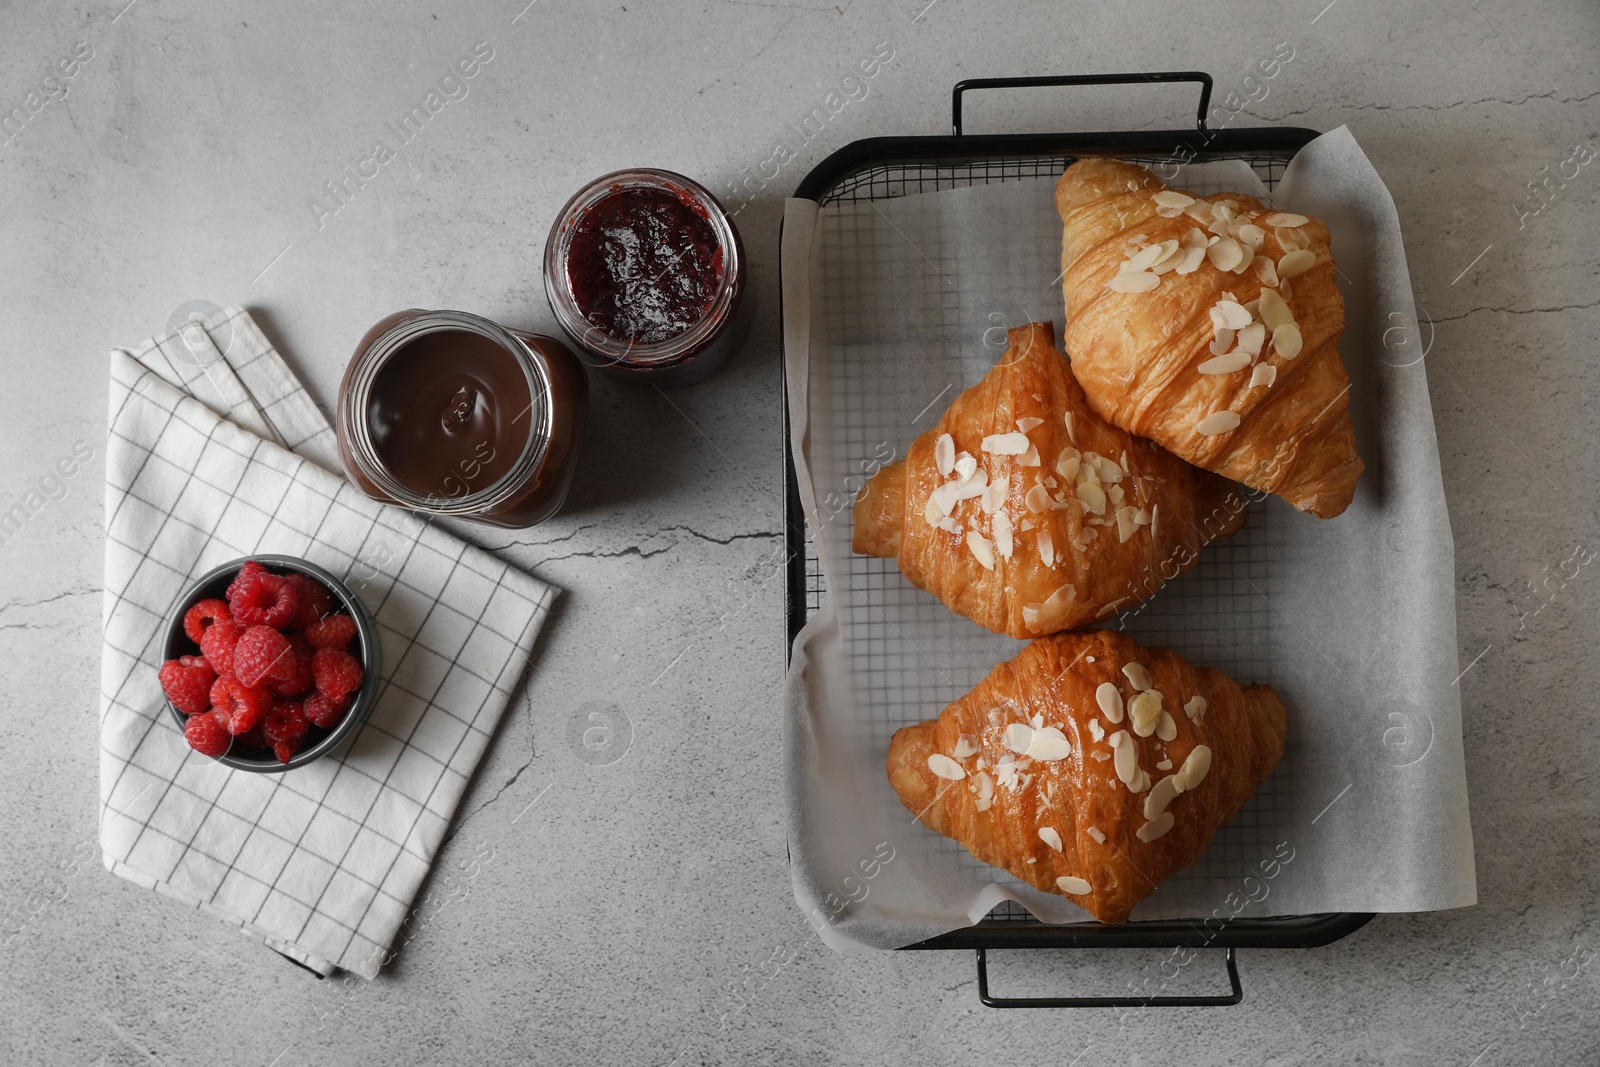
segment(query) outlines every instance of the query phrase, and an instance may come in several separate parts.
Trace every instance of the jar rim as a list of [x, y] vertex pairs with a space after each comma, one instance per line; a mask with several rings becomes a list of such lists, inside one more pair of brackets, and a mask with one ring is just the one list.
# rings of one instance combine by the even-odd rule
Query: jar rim
[[[545, 459], [552, 433], [553, 406], [549, 402], [551, 385], [539, 360], [520, 336], [495, 322], [469, 312], [446, 310], [421, 311], [389, 326], [357, 356], [350, 381], [341, 398], [343, 421], [349, 431], [350, 455], [364, 476], [396, 502], [415, 511], [443, 515], [470, 515], [492, 509], [513, 496]], [[529, 387], [529, 435], [521, 454], [503, 476], [481, 490], [455, 497], [437, 493], [422, 493], [393, 476], [377, 451], [368, 418], [373, 385], [390, 360], [408, 344], [428, 334], [463, 330], [495, 341], [520, 366]]]
[[[708, 189], [682, 174], [654, 168], [634, 168], [611, 172], [591, 181], [570, 198], [557, 215], [546, 244], [544, 260], [544, 282], [549, 302], [560, 327], [587, 353], [605, 363], [644, 368], [659, 368], [689, 359], [714, 338], [732, 318], [742, 296], [743, 251], [738, 232], [725, 208]], [[567, 261], [577, 222], [588, 209], [616, 193], [639, 188], [662, 189], [696, 206], [713, 227], [724, 260], [716, 292], [703, 315], [689, 328], [662, 341], [649, 343], [623, 341], [606, 333], [585, 318], [572, 291]]]

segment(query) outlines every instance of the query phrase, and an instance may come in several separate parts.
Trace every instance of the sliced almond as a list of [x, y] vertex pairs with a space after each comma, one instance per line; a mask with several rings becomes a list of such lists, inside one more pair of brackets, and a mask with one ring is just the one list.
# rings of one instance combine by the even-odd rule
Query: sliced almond
[[1049, 509], [1050, 497], [1048, 492], [1043, 485], [1034, 484], [1025, 496], [1024, 503], [1030, 512], [1041, 513]]
[[1262, 288], [1260, 299], [1260, 320], [1268, 330], [1273, 330], [1282, 325], [1293, 322], [1293, 313], [1279, 292], [1270, 288]]
[[1031, 444], [1026, 434], [1019, 432], [1008, 432], [984, 437], [982, 443], [982, 451], [998, 455], [1020, 455], [1026, 452]]
[[1147, 691], [1152, 688], [1152, 680], [1147, 668], [1143, 664], [1136, 662], [1129, 662], [1123, 666], [1122, 672], [1134, 689], [1141, 692]]
[[1105, 284], [1107, 289], [1123, 293], [1139, 293], [1148, 292], [1156, 288], [1160, 282], [1160, 277], [1150, 272], [1121, 273]]
[[1086, 895], [1092, 893], [1092, 886], [1082, 878], [1074, 876], [1061, 876], [1056, 879], [1057, 887], [1064, 893], [1072, 895]]
[[1277, 376], [1277, 367], [1267, 363], [1260, 363], [1255, 366], [1252, 373], [1250, 384], [1253, 387], [1265, 386], [1270, 387], [1274, 384]]
[[1131, 727], [1137, 736], [1146, 737], [1155, 732], [1162, 710], [1161, 694], [1154, 690], [1147, 690], [1136, 695], [1128, 705], [1128, 714]]
[[1292, 278], [1304, 273], [1315, 265], [1317, 259], [1316, 254], [1308, 249], [1298, 249], [1287, 253], [1277, 261], [1277, 271], [1280, 278], [1285, 279]]
[[1020, 466], [1029, 467], [1036, 467], [1040, 465], [1040, 457], [1036, 447], [1031, 442], [1027, 449], [1018, 457], [1017, 461]]
[[1150, 535], [1153, 543], [1156, 541], [1158, 533], [1158, 513], [1159, 505], [1153, 503], [1150, 514]]
[[1161, 741], [1170, 742], [1176, 739], [1177, 733], [1176, 723], [1169, 711], [1162, 710], [1157, 723], [1156, 732], [1157, 736]]
[[1098, 515], [1104, 513], [1106, 506], [1106, 497], [1104, 491], [1096, 482], [1083, 482], [1076, 487], [1075, 492], [1076, 496], [1085, 506], [1089, 512]]
[[977, 560], [986, 570], [994, 571], [994, 555], [991, 543], [981, 534], [975, 530], [967, 532], [966, 541], [969, 549]]
[[1174, 780], [1174, 776], [1168, 776], [1157, 781], [1145, 799], [1143, 806], [1143, 812], [1145, 820], [1153, 820], [1159, 817], [1182, 791]]
[[1041, 526], [1037, 533], [1037, 549], [1044, 567], [1053, 567], [1055, 562], [1055, 552], [1052, 535], [1048, 526]]
[[939, 522], [939, 527], [944, 530], [950, 533], [958, 533], [962, 530], [960, 524], [953, 517], [946, 517]]
[[1098, 761], [1102, 762], [1112, 758], [1110, 753], [1103, 750], [1096, 750], [1090, 753], [1090, 757]]
[[960, 451], [955, 457], [953, 464], [953, 473], [957, 480], [965, 482], [970, 480], [976, 474], [978, 467], [976, 458], [964, 451]]
[[1189, 754], [1175, 776], [1181, 792], [1192, 791], [1204, 780], [1208, 773], [1212, 760], [1212, 750], [1206, 745], [1197, 745]]
[[1189, 246], [1184, 249], [1183, 257], [1174, 268], [1174, 272], [1179, 275], [1188, 275], [1197, 270], [1206, 257], [1206, 249], [1203, 245], [1199, 247]]
[[1260, 255], [1252, 262], [1256, 274], [1263, 284], [1269, 286], [1277, 286], [1280, 281], [1274, 262], [1269, 256]]
[[992, 515], [1003, 507], [1009, 492], [1010, 483], [1009, 479], [995, 479], [982, 494], [981, 503], [981, 508], [984, 513]]
[[1161, 244], [1149, 244], [1127, 258], [1120, 268], [1120, 273], [1125, 274], [1145, 271], [1165, 256], [1165, 252], [1161, 248]]
[[926, 504], [924, 512], [924, 518], [929, 525], [937, 527], [944, 515], [937, 502], [931, 495]]
[[1059, 455], [1055, 465], [1056, 472], [1064, 478], [1070, 481], [1075, 480], [1080, 466], [1081, 456], [1077, 449], [1070, 447], [1063, 449]]
[[1095, 463], [1095, 470], [1101, 483], [1114, 484], [1121, 482], [1125, 474], [1123, 467], [1109, 457], [1101, 456], [1096, 456]]
[[1124, 712], [1124, 704], [1122, 696], [1116, 685], [1110, 681], [1099, 684], [1096, 691], [1096, 702], [1107, 720], [1114, 724], [1122, 723]]
[[1031, 742], [1034, 732], [1032, 727], [1026, 723], [1020, 722], [1014, 722], [1007, 725], [1002, 734], [1002, 741], [1006, 748], [1015, 753], [1021, 755], [1026, 753]]
[[943, 433], [936, 439], [934, 451], [937, 470], [941, 476], [948, 477], [954, 468], [955, 450], [953, 439], [949, 433]]
[[1238, 414], [1230, 410], [1223, 410], [1208, 415], [1195, 426], [1195, 431], [1203, 435], [1212, 436], [1228, 432], [1238, 427], [1240, 423], [1240, 418]]
[[1090, 719], [1088, 725], [1089, 733], [1094, 741], [1098, 742], [1104, 740], [1105, 732], [1098, 719]]
[[1127, 786], [1136, 781], [1139, 770], [1137, 764], [1137, 752], [1126, 731], [1120, 730], [1111, 735], [1109, 740], [1113, 750], [1114, 768], [1117, 778]]
[[1071, 746], [1063, 731], [1051, 726], [1034, 730], [1031, 740], [1026, 750], [1026, 755], [1030, 758], [1044, 762], [1053, 762], [1064, 758], [1071, 754]]
[[1215, 375], [1233, 373], [1249, 365], [1251, 361], [1251, 354], [1242, 350], [1236, 350], [1225, 355], [1217, 356], [1200, 364], [1197, 369], [1198, 373], [1205, 375]]
[[972, 776], [977, 788], [977, 798], [975, 804], [976, 809], [981, 812], [988, 810], [992, 803], [995, 786], [993, 778], [985, 771], [979, 770]]
[[1156, 767], [1159, 770], [1167, 771], [1172, 769], [1172, 763], [1170, 759], [1164, 759], [1157, 762]]
[[1183, 213], [1189, 217], [1201, 223], [1210, 223], [1214, 216], [1214, 209], [1208, 201], [1199, 200], [1185, 208]]
[[1156, 205], [1184, 209], [1197, 202], [1195, 198], [1174, 190], [1163, 190], [1154, 194], [1152, 198]]
[[1253, 250], [1259, 250], [1265, 241], [1267, 232], [1261, 227], [1250, 223], [1243, 223], [1234, 227], [1233, 231], [1234, 237]]
[[1215, 324], [1220, 317], [1222, 327], [1236, 331], [1241, 330], [1250, 325], [1252, 318], [1245, 308], [1230, 297], [1218, 301], [1213, 310], [1212, 320]]
[[1274, 353], [1284, 358], [1292, 360], [1298, 356], [1302, 349], [1302, 339], [1299, 328], [1295, 323], [1287, 323], [1274, 328], [1272, 336]]
[[1273, 231], [1273, 235], [1283, 249], [1288, 250], [1306, 249], [1310, 243], [1310, 237], [1302, 230], [1286, 227], [1275, 227]]
[[1054, 829], [1050, 827], [1041, 827], [1038, 832], [1039, 838], [1049, 847], [1058, 853], [1063, 851], [1063, 847], [1061, 839], [1058, 832]]
[[994, 515], [992, 523], [992, 529], [996, 549], [1001, 557], [1008, 560], [1012, 558], [1014, 545], [1013, 528], [1010, 517], [1002, 511]]
[[1158, 839], [1171, 830], [1175, 822], [1172, 812], [1163, 812], [1158, 818], [1144, 824], [1137, 829], [1136, 834], [1142, 842], [1149, 843]]
[[964, 733], [959, 736], [953, 751], [954, 758], [958, 760], [969, 758], [977, 753], [980, 749], [975, 735]]
[[1238, 332], [1236, 339], [1238, 348], [1252, 356], [1259, 355], [1267, 333], [1265, 325], [1258, 322], [1253, 322]]
[[1255, 257], [1255, 251], [1249, 244], [1240, 242], [1241, 255], [1239, 260], [1231, 269], [1234, 274], [1243, 274], [1249, 267]]
[[1225, 271], [1231, 271], [1239, 264], [1243, 257], [1243, 249], [1239, 242], [1231, 237], [1222, 237], [1219, 241], [1208, 248], [1207, 255], [1208, 260], [1219, 269]]
[[956, 762], [948, 756], [940, 753], [935, 753], [928, 756], [927, 765], [931, 772], [940, 778], [954, 781], [961, 780], [967, 777], [966, 771]]
[[1135, 518], [1135, 509], [1129, 506], [1125, 506], [1118, 509], [1116, 515], [1119, 543], [1124, 543], [1137, 532], [1138, 524]]
[[1026, 433], [1043, 424], [1043, 420], [1036, 417], [1025, 417], [1016, 420], [1016, 425], [1019, 432]]
[[1309, 221], [1307, 216], [1285, 212], [1275, 212], [1266, 216], [1262, 221], [1265, 226], [1275, 228], [1293, 228], [1305, 225]]
[[1183, 262], [1187, 251], [1174, 240], [1169, 240], [1162, 243], [1161, 247], [1169, 249], [1166, 255], [1150, 268], [1151, 272], [1159, 276], [1174, 269]]
[[[1214, 328], [1214, 337], [1209, 347], [1210, 353], [1214, 356], [1220, 356], [1232, 350], [1236, 336], [1236, 330], [1225, 327]], [[1222, 316], [1214, 310], [1213, 321]]]

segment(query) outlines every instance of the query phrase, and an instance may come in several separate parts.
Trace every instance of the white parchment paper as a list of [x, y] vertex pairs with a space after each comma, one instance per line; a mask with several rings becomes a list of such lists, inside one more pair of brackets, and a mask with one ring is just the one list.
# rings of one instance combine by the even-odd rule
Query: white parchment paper
[[[1280, 208], [1315, 215], [1329, 225], [1348, 317], [1340, 351], [1351, 378], [1358, 446], [1367, 468], [1350, 510], [1331, 522], [1300, 514], [1274, 497], [1252, 503], [1245, 529], [1138, 610], [1107, 623], [1248, 682], [1271, 682], [1291, 709], [1286, 754], [1276, 771], [1194, 866], [1172, 877], [1134, 911], [1133, 919], [1293, 915], [1335, 911], [1421, 911], [1473, 904], [1475, 884], [1459, 720], [1453, 554], [1425, 373], [1398, 219], [1389, 193], [1350, 133], [1341, 127], [1302, 149], [1269, 197]], [[792, 871], [797, 902], [833, 947], [894, 948], [972, 924], [1008, 899], [1047, 922], [1087, 922], [1087, 914], [1064, 898], [1036, 891], [917, 824], [888, 785], [883, 763], [895, 728], [935, 716], [1022, 644], [981, 629], [906, 582], [892, 562], [850, 553], [850, 502], [865, 476], [904, 451], [1004, 350], [1006, 326], [1051, 319], [1062, 337], [1058, 220], [1051, 179], [1029, 179], [861, 202], [787, 202], [783, 246], [785, 344], [793, 449], [806, 515], [829, 593], [795, 644], [787, 689], [785, 735]], [[1179, 188], [1268, 194], [1249, 165], [1236, 161], [1191, 166], [1170, 181]]]

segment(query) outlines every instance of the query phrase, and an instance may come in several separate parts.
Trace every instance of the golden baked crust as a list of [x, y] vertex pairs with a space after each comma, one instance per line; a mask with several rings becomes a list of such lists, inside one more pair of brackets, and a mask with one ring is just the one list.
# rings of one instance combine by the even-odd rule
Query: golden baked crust
[[[884, 467], [863, 487], [855, 502], [852, 548], [858, 553], [896, 559], [905, 577], [963, 615], [996, 632], [1022, 638], [1083, 626], [1141, 601], [1194, 564], [1203, 544], [1230, 536], [1243, 522], [1244, 500], [1234, 484], [1186, 464], [1163, 449], [1106, 423], [1091, 410], [1055, 344], [1050, 323], [1036, 323], [1009, 330], [1010, 348], [981, 382], [961, 394], [933, 427], [911, 444], [905, 460]], [[1004, 481], [1003, 499], [986, 501], [980, 496], [954, 501], [948, 514], [929, 510], [936, 491], [950, 494], [954, 475], [941, 474], [938, 453], [943, 436], [950, 437], [947, 455], [966, 452], [974, 462], [973, 480], [989, 486]], [[1026, 438], [1027, 454], [985, 451], [985, 440], [1015, 434], [1009, 448]], [[970, 539], [973, 535], [988, 546], [988, 566]], [[998, 524], [1009, 524], [1012, 549], [1008, 554]]]
[[[1042, 890], [1064, 894], [1103, 922], [1120, 923], [1163, 879], [1191, 864], [1277, 765], [1285, 745], [1286, 709], [1269, 685], [1242, 687], [1217, 670], [1195, 667], [1171, 651], [1145, 648], [1119, 632], [1092, 631], [1039, 638], [934, 719], [900, 729], [892, 738], [887, 761], [888, 777], [903, 803], [927, 827], [958, 842], [979, 858]], [[1141, 666], [1166, 718], [1147, 719], [1150, 702], [1123, 671], [1130, 663], [1136, 680]], [[1108, 683], [1116, 692], [1115, 716], [1102, 709], [1098, 690]], [[1188, 787], [1171, 796], [1177, 778]], [[1137, 758], [1113, 755], [1114, 745]]]
[[[1227, 193], [1204, 197], [1174, 193], [1149, 169], [1117, 160], [1093, 159], [1071, 164], [1057, 183], [1055, 199], [1063, 224], [1063, 288], [1067, 312], [1065, 343], [1074, 373], [1095, 412], [1119, 427], [1155, 441], [1193, 464], [1286, 499], [1299, 509], [1327, 519], [1349, 506], [1363, 465], [1357, 454], [1348, 403], [1349, 382], [1336, 349], [1345, 319], [1326, 227], [1316, 219], [1274, 211], [1248, 195]], [[1269, 319], [1257, 357], [1226, 373], [1200, 373], [1200, 368], [1234, 344], [1245, 348], [1243, 332], [1218, 338], [1212, 310], [1225, 298], [1239, 308], [1260, 300], [1265, 289], [1284, 296], [1298, 339], [1298, 354], [1286, 359], [1295, 341], [1274, 342], [1283, 310], [1256, 309], [1255, 320]], [[1145, 246], [1195, 239], [1216, 241], [1199, 257], [1198, 265], [1167, 262], [1153, 289], [1126, 292], [1107, 287]], [[1229, 244], [1251, 243], [1238, 232], [1246, 226], [1259, 248], [1241, 249], [1242, 272], [1221, 268], [1233, 261]], [[1218, 220], [1218, 204], [1232, 203], [1236, 217]], [[1226, 411], [1238, 415], [1238, 428], [1226, 429]], [[1171, 201], [1163, 214], [1157, 193]], [[1129, 273], [1154, 274], [1162, 265]], [[1293, 252], [1292, 266], [1277, 272]]]

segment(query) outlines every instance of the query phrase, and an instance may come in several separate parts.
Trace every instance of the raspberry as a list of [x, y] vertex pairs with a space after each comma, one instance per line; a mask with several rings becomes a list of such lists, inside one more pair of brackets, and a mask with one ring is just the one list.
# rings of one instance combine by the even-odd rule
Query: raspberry
[[262, 723], [258, 721], [256, 725], [244, 733], [234, 738], [233, 744], [236, 751], [240, 749], [264, 750], [270, 747], [265, 737]]
[[235, 621], [216, 621], [207, 628], [199, 643], [203, 656], [218, 675], [232, 673], [234, 665], [234, 653], [236, 645], [245, 628]]
[[273, 695], [265, 686], [248, 686], [236, 676], [231, 674], [219, 677], [212, 687], [210, 696], [214, 715], [230, 734], [237, 735], [244, 734], [257, 724], [272, 706]]
[[344, 614], [332, 614], [305, 628], [305, 638], [314, 647], [344, 651], [358, 633], [356, 622], [351, 616]]
[[225, 592], [226, 599], [231, 603], [235, 597], [236, 593], [242, 582], [247, 575], [268, 573], [264, 565], [254, 560], [247, 560], [232, 581]]
[[173, 706], [186, 715], [196, 715], [204, 713], [210, 706], [209, 694], [216, 677], [212, 668], [203, 657], [186, 655], [163, 663], [159, 671], [160, 685]]
[[227, 754], [233, 739], [216, 715], [207, 713], [195, 715], [189, 718], [184, 728], [184, 736], [191, 748], [204, 755], [214, 758]]
[[240, 636], [234, 649], [233, 672], [247, 686], [261, 685], [270, 677], [279, 678], [284, 672], [292, 675], [294, 668], [292, 648], [287, 638], [270, 626], [252, 625]]
[[295, 590], [283, 577], [263, 572], [242, 576], [236, 584], [238, 590], [228, 599], [235, 621], [248, 626], [266, 626], [276, 628], [287, 626], [294, 617], [298, 607]]
[[309, 727], [309, 723], [300, 705], [292, 702], [280, 701], [272, 705], [265, 718], [262, 732], [280, 762], [287, 763], [294, 754], [299, 751]]
[[317, 650], [313, 659], [313, 669], [317, 691], [331, 698], [342, 698], [360, 687], [363, 677], [363, 671], [358, 661], [346, 652], [323, 648]]
[[287, 669], [279, 672], [280, 676], [269, 676], [266, 683], [275, 694], [281, 697], [297, 697], [314, 690], [314, 676], [312, 666], [313, 649], [300, 635], [291, 635], [288, 639], [292, 650], [285, 659], [291, 666]]
[[183, 628], [188, 637], [198, 645], [201, 641], [204, 633], [210, 626], [220, 621], [232, 621], [232, 616], [226, 600], [212, 598], [199, 601], [189, 608], [183, 619]]
[[309, 721], [319, 727], [330, 730], [340, 721], [352, 702], [348, 697], [334, 699], [317, 691], [306, 698], [303, 705], [304, 712]]
[[334, 610], [335, 602], [331, 593], [320, 583], [306, 575], [298, 573], [292, 573], [285, 576], [285, 580], [293, 587], [299, 605], [290, 625], [304, 630]]

